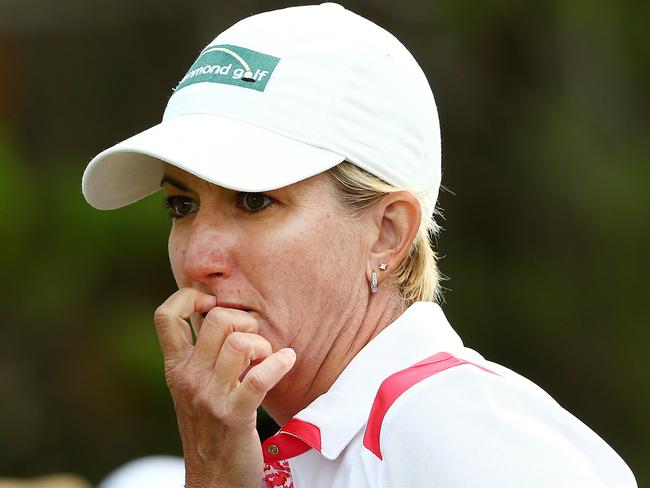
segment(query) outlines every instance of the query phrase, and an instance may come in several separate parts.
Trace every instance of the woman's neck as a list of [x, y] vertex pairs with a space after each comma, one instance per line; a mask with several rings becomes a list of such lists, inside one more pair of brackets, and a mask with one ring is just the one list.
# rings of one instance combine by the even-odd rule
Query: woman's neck
[[[338, 331], [329, 343], [310, 354], [299, 354], [293, 370], [266, 395], [263, 405], [268, 414], [280, 425], [284, 424], [318, 397], [328, 391], [344, 369], [365, 345], [401, 315], [404, 310], [400, 300], [387, 290], [383, 293], [372, 295], [365, 306], [358, 305], [349, 309], [331, 329]], [[322, 326], [327, 327], [329, 323]]]

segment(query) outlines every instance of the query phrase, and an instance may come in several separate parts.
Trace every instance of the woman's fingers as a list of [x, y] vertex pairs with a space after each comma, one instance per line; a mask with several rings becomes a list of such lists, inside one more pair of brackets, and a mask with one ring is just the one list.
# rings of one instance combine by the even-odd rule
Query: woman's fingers
[[187, 371], [193, 374], [198, 374], [213, 370], [215, 363], [227, 337], [235, 331], [253, 333], [257, 332], [258, 328], [257, 320], [250, 314], [241, 310], [216, 307], [208, 312], [198, 332], [194, 350], [187, 364]]
[[[175, 293], [156, 310], [154, 318], [165, 361], [167, 379], [178, 413], [202, 404], [217, 420], [225, 411], [230, 412], [226, 417], [249, 421], [269, 390], [291, 369], [295, 361], [295, 351], [286, 348], [273, 354], [271, 344], [258, 333], [258, 322], [254, 316], [242, 310], [216, 307], [216, 298], [192, 288], [184, 288]], [[194, 345], [192, 341], [192, 334], [188, 321], [189, 317], [201, 322]], [[259, 360], [259, 364], [250, 368], [239, 384], [239, 380], [244, 370]], [[208, 399], [202, 403], [196, 399]]]
[[[266, 394], [291, 368], [295, 361], [295, 352], [283, 350], [273, 353], [270, 342], [258, 334], [258, 321], [255, 315], [242, 310], [217, 307], [215, 297], [191, 288], [184, 288], [175, 293], [156, 310], [155, 322], [165, 361], [165, 375], [176, 413], [188, 473], [200, 473], [195, 481], [197, 486], [213, 486], [216, 479], [230, 486], [258, 486], [263, 464], [259, 437], [255, 429], [256, 410]], [[193, 344], [188, 318], [195, 327], [196, 339]], [[261, 360], [244, 375], [242, 371]]]
[[272, 354], [272, 346], [266, 339], [259, 335], [253, 333], [237, 332], [233, 332], [227, 336], [214, 366], [214, 375], [213, 382], [218, 386], [224, 386], [234, 388], [237, 384], [237, 382], [244, 369], [251, 365], [252, 361], [263, 359]]
[[166, 362], [171, 361], [179, 364], [190, 356], [193, 348], [191, 331], [187, 319], [193, 314], [206, 312], [214, 307], [216, 303], [216, 298], [192, 288], [182, 288], [173, 294], [161, 305], [157, 308], [154, 314], [154, 320], [163, 355]]
[[261, 404], [268, 391], [290, 371], [294, 364], [296, 359], [295, 351], [289, 348], [284, 348], [270, 355], [263, 361], [249, 370], [242, 382], [233, 393], [233, 398], [232, 407], [236, 415], [243, 417], [250, 416]]

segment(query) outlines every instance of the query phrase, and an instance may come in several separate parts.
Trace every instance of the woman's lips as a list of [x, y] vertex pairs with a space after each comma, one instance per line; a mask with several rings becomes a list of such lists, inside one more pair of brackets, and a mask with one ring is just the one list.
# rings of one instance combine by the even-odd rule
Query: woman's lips
[[236, 303], [222, 302], [218, 302], [216, 306], [218, 307], [225, 308], [236, 309], [244, 311], [250, 311], [251, 309], [247, 306]]

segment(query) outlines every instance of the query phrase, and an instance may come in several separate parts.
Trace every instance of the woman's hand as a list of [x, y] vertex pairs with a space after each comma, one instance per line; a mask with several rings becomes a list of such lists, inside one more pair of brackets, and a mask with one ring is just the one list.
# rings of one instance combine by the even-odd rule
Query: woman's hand
[[[239, 487], [260, 487], [263, 476], [263, 461], [261, 445], [256, 429], [256, 412], [266, 394], [291, 368], [296, 360], [292, 349], [283, 349], [273, 353], [271, 344], [258, 334], [258, 322], [252, 315], [241, 310], [216, 307], [216, 298], [192, 288], [182, 288], [165, 301], [155, 312], [154, 319], [163, 354], [166, 380], [172, 396], [183, 446], [186, 469], [186, 488]], [[198, 324], [200, 315], [207, 313], [197, 332], [196, 343], [192, 344], [192, 333], [187, 320], [191, 318]], [[258, 363], [249, 370], [240, 382], [239, 377], [253, 362]]]

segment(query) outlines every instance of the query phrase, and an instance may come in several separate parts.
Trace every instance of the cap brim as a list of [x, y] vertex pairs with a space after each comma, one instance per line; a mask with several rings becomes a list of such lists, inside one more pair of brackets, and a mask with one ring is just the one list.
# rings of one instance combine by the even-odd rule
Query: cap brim
[[98, 209], [115, 209], [136, 201], [159, 190], [165, 162], [178, 167], [214, 184], [237, 191], [260, 192], [281, 188], [328, 170], [346, 159], [342, 155], [320, 148], [236, 119], [209, 114], [193, 114], [171, 118], [104, 151], [91, 160], [83, 175], [82, 191], [89, 204]]

